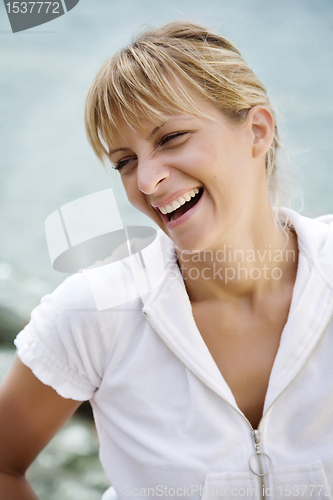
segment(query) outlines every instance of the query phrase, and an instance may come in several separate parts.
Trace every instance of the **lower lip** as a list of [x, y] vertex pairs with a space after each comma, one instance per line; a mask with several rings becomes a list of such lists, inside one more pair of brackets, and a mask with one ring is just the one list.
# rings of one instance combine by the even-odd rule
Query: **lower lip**
[[167, 215], [163, 215], [160, 211], [160, 215], [168, 228], [173, 229], [187, 220], [194, 214], [201, 203], [202, 200], [205, 194], [205, 190], [204, 189], [200, 198], [196, 204], [190, 209], [182, 215], [182, 216], [175, 220], [169, 221]]

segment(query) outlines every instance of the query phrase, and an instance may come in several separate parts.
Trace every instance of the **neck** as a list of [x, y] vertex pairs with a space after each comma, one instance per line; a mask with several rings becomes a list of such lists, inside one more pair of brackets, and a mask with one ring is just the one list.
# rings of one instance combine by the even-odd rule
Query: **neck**
[[295, 233], [288, 229], [284, 232], [280, 226], [276, 226], [272, 209], [270, 207], [264, 218], [262, 212], [254, 225], [244, 225], [251, 228], [247, 232], [238, 230], [234, 232], [233, 236], [223, 238], [220, 242], [203, 251], [192, 253], [186, 253], [177, 250], [178, 261], [191, 302], [220, 299], [233, 301], [244, 300], [254, 303], [258, 302], [267, 293], [280, 290], [287, 284], [293, 284], [296, 276], [298, 257], [297, 237]]

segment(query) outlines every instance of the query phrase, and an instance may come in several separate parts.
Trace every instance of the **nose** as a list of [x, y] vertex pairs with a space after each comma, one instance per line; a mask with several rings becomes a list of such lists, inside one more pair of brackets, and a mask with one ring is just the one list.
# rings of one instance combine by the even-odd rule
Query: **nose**
[[160, 159], [156, 158], [151, 158], [147, 157], [141, 160], [138, 160], [137, 173], [137, 182], [139, 190], [143, 193], [147, 195], [153, 194], [160, 185], [168, 179], [170, 175], [170, 170], [168, 166]]

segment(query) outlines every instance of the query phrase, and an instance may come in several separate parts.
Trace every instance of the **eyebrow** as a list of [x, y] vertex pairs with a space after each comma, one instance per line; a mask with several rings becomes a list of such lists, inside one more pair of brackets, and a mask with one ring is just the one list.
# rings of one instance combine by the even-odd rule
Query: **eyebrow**
[[152, 139], [155, 134], [156, 134], [159, 129], [163, 127], [166, 123], [167, 122], [165, 122], [160, 125], [154, 128], [152, 132], [150, 133], [146, 139], [148, 141]]
[[109, 155], [112, 155], [116, 153], [116, 152], [123, 151], [130, 151], [130, 148], [126, 148], [122, 147], [123, 148], [119, 148], [109, 151]]
[[[163, 127], [166, 123], [165, 121], [164, 123], [154, 128], [152, 131], [146, 138], [147, 141], [151, 140], [158, 130]], [[128, 151], [132, 150], [130, 148], [122, 147], [120, 148], [119, 148], [109, 151], [109, 155], [112, 155], [120, 151]]]

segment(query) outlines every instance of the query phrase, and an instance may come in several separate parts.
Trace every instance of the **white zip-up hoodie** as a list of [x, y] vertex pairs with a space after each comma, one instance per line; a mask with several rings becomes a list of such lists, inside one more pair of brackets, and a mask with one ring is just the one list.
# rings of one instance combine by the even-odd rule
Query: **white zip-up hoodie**
[[[216, 365], [196, 326], [184, 282], [175, 261], [173, 243], [162, 232], [151, 246], [150, 259], [154, 261], [154, 245], [162, 245], [166, 271], [160, 284], [140, 298], [107, 310], [97, 311], [87, 275], [77, 275], [68, 279], [51, 295], [45, 297], [33, 313], [31, 322], [19, 335], [16, 341], [20, 357], [43, 382], [55, 388], [62, 397], [91, 400], [99, 436], [101, 462], [120, 499], [158, 497], [164, 499], [171, 497], [211, 500], [221, 498], [272, 498], [333, 499], [333, 467], [333, 215], [311, 220], [291, 211], [291, 220], [298, 237], [299, 263], [290, 310], [270, 377], [262, 419], [255, 433], [247, 419], [238, 408], [234, 397]], [[123, 265], [122, 286], [133, 286], [130, 267]], [[112, 269], [108, 268], [110, 281], [104, 279], [105, 294], [112, 281]]]

